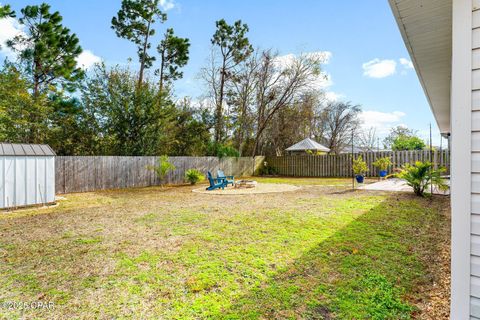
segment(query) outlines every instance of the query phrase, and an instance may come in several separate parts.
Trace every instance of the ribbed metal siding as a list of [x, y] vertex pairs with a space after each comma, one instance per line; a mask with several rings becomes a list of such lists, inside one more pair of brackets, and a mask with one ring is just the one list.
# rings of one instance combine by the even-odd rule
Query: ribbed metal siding
[[54, 202], [55, 196], [55, 156], [0, 156], [0, 208], [12, 208], [30, 205], [49, 203]]

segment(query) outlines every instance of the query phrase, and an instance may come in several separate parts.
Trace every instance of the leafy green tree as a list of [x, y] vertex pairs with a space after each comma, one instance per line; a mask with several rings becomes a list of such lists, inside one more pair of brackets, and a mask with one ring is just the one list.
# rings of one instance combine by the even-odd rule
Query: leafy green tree
[[423, 140], [416, 136], [411, 136], [401, 135], [399, 136], [393, 140], [393, 143], [391, 147], [393, 151], [412, 150], [423, 150], [426, 146], [425, 142]]
[[202, 156], [206, 154], [210, 139], [210, 132], [207, 123], [203, 121], [202, 114], [188, 105], [181, 104], [176, 108], [175, 115], [175, 124], [173, 132], [171, 150], [171, 155], [188, 156]]
[[79, 99], [75, 98], [65, 98], [61, 96], [53, 96], [49, 102], [52, 107], [51, 115], [49, 118], [49, 128], [46, 142], [55, 150], [58, 155], [93, 155], [97, 154], [97, 133], [95, 121], [91, 115], [87, 113]]
[[408, 137], [417, 135], [415, 131], [404, 126], [399, 125], [390, 129], [390, 131], [389, 135], [384, 138], [383, 142], [385, 149], [392, 148], [392, 147], [394, 140], [401, 136], [406, 136]]
[[224, 124], [223, 113], [223, 106], [225, 95], [225, 89], [226, 83], [231, 77], [234, 68], [247, 58], [253, 52], [253, 48], [250, 43], [246, 35], [249, 29], [247, 24], [242, 24], [241, 20], [236, 21], [233, 25], [230, 25], [223, 19], [216, 22], [216, 30], [210, 42], [218, 49], [220, 58], [219, 77], [219, 83], [214, 85], [218, 86], [215, 91], [215, 102], [216, 106], [215, 111], [215, 142], [218, 143], [223, 139]]
[[159, 89], [162, 94], [164, 85], [178, 79], [183, 78], [183, 72], [179, 69], [188, 63], [189, 57], [189, 50], [190, 44], [188, 38], [181, 38], [174, 35], [173, 29], [169, 28], [166, 32], [163, 39], [158, 46], [157, 50], [160, 55], [161, 63], [160, 67], [157, 71], [160, 78], [159, 81]]
[[34, 101], [29, 91], [30, 87], [28, 82], [22, 76], [21, 72], [10, 64], [6, 64], [0, 71], [0, 140], [11, 142], [28, 142], [28, 134], [31, 127], [30, 119], [32, 118], [30, 113], [34, 111]]
[[94, 115], [98, 133], [101, 138], [101, 153], [112, 155], [156, 155], [168, 152], [172, 143], [170, 138], [175, 128], [175, 107], [171, 101], [164, 101], [160, 104], [158, 97], [158, 87], [150, 80], [145, 81], [141, 87], [137, 86], [136, 76], [131, 70], [118, 67], [107, 69], [103, 64], [93, 69], [82, 91], [82, 102], [87, 113]]
[[143, 84], [144, 71], [152, 66], [156, 58], [147, 52], [151, 47], [151, 38], [155, 33], [154, 25], [157, 18], [162, 23], [166, 21], [167, 15], [159, 9], [160, 0], [122, 0], [121, 9], [118, 11], [117, 16], [112, 18], [111, 26], [115, 31], [117, 36], [128, 40], [136, 44], [140, 65], [138, 81], [138, 85]]

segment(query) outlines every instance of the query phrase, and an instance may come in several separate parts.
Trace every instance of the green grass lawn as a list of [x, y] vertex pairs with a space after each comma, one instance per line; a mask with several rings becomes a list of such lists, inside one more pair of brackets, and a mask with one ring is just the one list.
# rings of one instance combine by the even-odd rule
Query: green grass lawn
[[[438, 282], [447, 275], [441, 267], [449, 258], [438, 259], [448, 249], [449, 223], [447, 198], [420, 199], [410, 195], [352, 191], [318, 185], [331, 185], [331, 181], [315, 179], [316, 183], [299, 183], [298, 179], [281, 179], [281, 183], [301, 184], [301, 190], [287, 193], [239, 196], [217, 196], [191, 193], [192, 187], [151, 188], [66, 195], [67, 199], [57, 207], [0, 214], [0, 309], [4, 301], [54, 301], [54, 309], [0, 310], [0, 315], [6, 318], [65, 319], [119, 318], [150, 319], [409, 319], [423, 316], [432, 296], [438, 296]], [[447, 292], [445, 296], [441, 304], [448, 305]], [[275, 182], [261, 178], [261, 182]]]

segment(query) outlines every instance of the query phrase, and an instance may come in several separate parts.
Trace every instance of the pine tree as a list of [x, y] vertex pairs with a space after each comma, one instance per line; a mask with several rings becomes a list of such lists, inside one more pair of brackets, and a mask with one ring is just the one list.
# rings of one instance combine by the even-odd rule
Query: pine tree
[[10, 6], [11, 5], [5, 4], [7, 5], [0, 6], [0, 18], [12, 17], [12, 18], [16, 16], [15, 11], [12, 10]]
[[165, 84], [183, 77], [183, 72], [179, 69], [186, 65], [189, 59], [189, 50], [190, 44], [188, 38], [181, 38], [174, 35], [173, 29], [169, 28], [166, 32], [163, 39], [158, 46], [157, 50], [160, 55], [161, 61], [160, 68], [156, 71], [159, 75], [159, 88], [161, 94]]
[[216, 98], [215, 125], [215, 143], [220, 143], [223, 135], [223, 103], [225, 96], [225, 85], [233, 68], [246, 59], [253, 51], [253, 49], [246, 35], [249, 30], [248, 25], [242, 24], [241, 20], [236, 21], [233, 25], [229, 25], [223, 18], [215, 23], [217, 29], [210, 42], [219, 49], [221, 64], [220, 69], [219, 92]]
[[[62, 24], [62, 17], [59, 12], [50, 13], [50, 6], [44, 3], [40, 5], [27, 6], [21, 10], [19, 21], [25, 28], [25, 32], [7, 41], [7, 45], [18, 54], [19, 66], [29, 81], [34, 102], [38, 105], [44, 105], [40, 101], [60, 87], [69, 91], [73, 91], [84, 74], [82, 70], [77, 67], [76, 59], [82, 51], [77, 36]], [[34, 124], [29, 133], [29, 141], [38, 142], [40, 138], [39, 125], [50, 111], [43, 107], [31, 113], [30, 123]]]
[[136, 44], [140, 65], [138, 81], [139, 87], [143, 82], [145, 69], [151, 68], [156, 57], [150, 55], [148, 51], [151, 47], [150, 39], [155, 33], [154, 25], [157, 17], [162, 24], [167, 19], [167, 15], [159, 9], [159, 4], [160, 0], [123, 0], [121, 7], [116, 16], [112, 18], [111, 24], [118, 37], [126, 39]]

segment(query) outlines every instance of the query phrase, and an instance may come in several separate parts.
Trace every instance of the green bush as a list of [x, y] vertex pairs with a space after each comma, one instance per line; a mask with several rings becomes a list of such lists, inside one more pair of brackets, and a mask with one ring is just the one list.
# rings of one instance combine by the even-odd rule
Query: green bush
[[191, 185], [195, 185], [198, 182], [200, 182], [204, 180], [205, 178], [204, 174], [198, 170], [196, 169], [190, 169], [185, 172], [185, 178]]
[[405, 180], [409, 186], [413, 188], [415, 194], [419, 196], [424, 196], [426, 187], [431, 184], [441, 190], [447, 190], [448, 186], [445, 181], [440, 175], [445, 172], [445, 168], [437, 169], [438, 170], [433, 169], [431, 163], [427, 161], [425, 162], [417, 161], [414, 165], [408, 164], [404, 165], [401, 171], [396, 176]]
[[238, 157], [240, 156], [239, 151], [234, 148], [233, 146], [226, 144], [217, 143], [213, 143], [209, 145], [208, 149], [208, 153], [209, 155], [213, 155], [219, 158], [230, 157]]
[[369, 170], [365, 161], [363, 161], [363, 157], [360, 155], [358, 158], [353, 160], [353, 170], [355, 175], [364, 175]]
[[392, 163], [390, 158], [388, 157], [378, 158], [375, 162], [371, 163], [380, 170], [387, 170], [388, 168]]
[[263, 165], [259, 170], [259, 175], [276, 175], [278, 174], [278, 170], [275, 167], [271, 166], [265, 161]]

